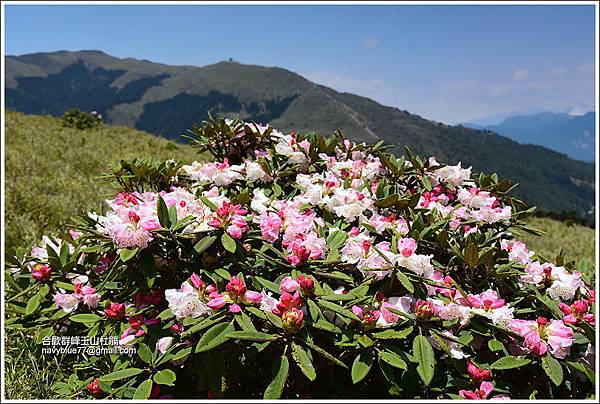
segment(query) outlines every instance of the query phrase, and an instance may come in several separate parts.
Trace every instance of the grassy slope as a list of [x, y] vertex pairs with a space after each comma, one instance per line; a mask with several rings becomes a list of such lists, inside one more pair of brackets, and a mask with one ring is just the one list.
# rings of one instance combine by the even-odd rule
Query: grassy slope
[[33, 116], [7, 111], [5, 122], [6, 159], [5, 163], [6, 225], [6, 250], [9, 254], [16, 247], [35, 240], [43, 234], [54, 231], [71, 216], [92, 209], [97, 209], [104, 198], [114, 193], [108, 184], [98, 182], [96, 177], [107, 169], [108, 165], [123, 159], [142, 157], [164, 160], [171, 158], [188, 162], [198, 159], [196, 152], [189, 146], [178, 144], [129, 128], [107, 126], [97, 129], [85, 131], [61, 127], [59, 120], [46, 116]]
[[568, 225], [562, 222], [546, 218], [533, 218], [531, 224], [535, 227], [545, 231], [551, 235], [549, 237], [526, 234], [521, 238], [532, 250], [546, 258], [553, 261], [558, 251], [562, 248], [566, 258], [578, 261], [584, 258], [591, 263], [595, 262], [595, 233], [594, 229], [574, 224]]

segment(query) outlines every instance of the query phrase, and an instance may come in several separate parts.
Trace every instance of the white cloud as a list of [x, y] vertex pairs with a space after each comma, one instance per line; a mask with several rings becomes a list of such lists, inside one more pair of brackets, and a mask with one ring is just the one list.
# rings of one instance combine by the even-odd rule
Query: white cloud
[[528, 71], [523, 69], [519, 69], [514, 72], [512, 76], [514, 80], [518, 81], [522, 81], [526, 80], [529, 76], [529, 72]]
[[550, 75], [553, 76], [561, 76], [566, 73], [566, 69], [562, 67], [555, 67], [550, 70]]
[[379, 38], [370, 38], [365, 41], [364, 40], [363, 46], [366, 48], [370, 48], [370, 49], [378, 47], [380, 45], [381, 41]]
[[595, 68], [594, 64], [590, 63], [588, 64], [582, 64], [577, 67], [577, 70], [581, 72], [589, 72], [593, 73]]

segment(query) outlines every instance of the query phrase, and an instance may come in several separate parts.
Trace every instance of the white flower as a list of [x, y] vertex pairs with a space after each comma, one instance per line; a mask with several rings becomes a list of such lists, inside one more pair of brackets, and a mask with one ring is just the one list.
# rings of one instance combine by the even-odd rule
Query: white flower
[[432, 276], [434, 269], [433, 265], [431, 263], [431, 258], [433, 258], [433, 255], [412, 254], [411, 256], [405, 257], [399, 254], [397, 262], [399, 266], [406, 268], [418, 275], [426, 278], [430, 278]]
[[260, 310], [267, 312], [272, 312], [272, 311], [276, 306], [278, 302], [278, 300], [272, 297], [272, 293], [270, 292], [262, 291], [261, 293], [262, 297], [260, 306]]
[[159, 352], [164, 354], [170, 347], [171, 346], [173, 341], [173, 337], [171, 337], [167, 336], [159, 339], [156, 344], [156, 348]]
[[[436, 180], [442, 182], [455, 186], [460, 186], [464, 184], [470, 177], [471, 173], [471, 167], [464, 169], [461, 167], [461, 163], [459, 161], [458, 165], [452, 166], [446, 166], [434, 171], [433, 175]], [[435, 162], [435, 158], [433, 161]]]
[[169, 304], [169, 308], [179, 321], [190, 316], [195, 318], [206, 314], [210, 312], [210, 308], [201, 301], [199, 299], [196, 290], [191, 287], [187, 288], [183, 285], [190, 285], [186, 281], [181, 287], [185, 290], [169, 289], [165, 291], [165, 298]]

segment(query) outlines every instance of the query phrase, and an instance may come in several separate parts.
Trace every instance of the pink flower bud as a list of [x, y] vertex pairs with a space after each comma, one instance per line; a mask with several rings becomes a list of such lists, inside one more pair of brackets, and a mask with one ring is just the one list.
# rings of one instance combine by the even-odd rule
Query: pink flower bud
[[44, 281], [49, 279], [51, 275], [51, 267], [47, 265], [41, 265], [37, 264], [32, 270], [32, 276], [35, 280], [40, 281]]
[[223, 297], [217, 297], [210, 300], [207, 302], [207, 306], [213, 309], [219, 309], [225, 306], [226, 302], [225, 298]]
[[229, 282], [226, 286], [226, 291], [230, 293], [232, 300], [236, 300], [239, 297], [244, 295], [246, 291], [246, 286], [243, 280], [236, 276], [232, 276]]
[[262, 300], [262, 294], [258, 292], [254, 291], [247, 291], [244, 296], [244, 300], [252, 304], [260, 304]]
[[289, 333], [294, 333], [298, 331], [302, 327], [304, 314], [303, 311], [297, 308], [292, 308], [282, 314], [282, 320], [284, 332]]
[[299, 289], [300, 288], [300, 284], [295, 280], [290, 277], [286, 277], [281, 280], [279, 287], [280, 291], [283, 292], [293, 293]]
[[190, 278], [190, 281], [193, 287], [197, 289], [200, 289], [204, 284], [204, 283], [199, 276], [195, 273], [193, 273]]

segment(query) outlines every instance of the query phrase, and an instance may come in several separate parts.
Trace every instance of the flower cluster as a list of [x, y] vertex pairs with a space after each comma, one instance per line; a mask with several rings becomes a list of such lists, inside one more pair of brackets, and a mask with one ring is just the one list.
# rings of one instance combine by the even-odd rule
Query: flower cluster
[[[71, 243], [45, 238], [17, 263], [14, 282], [30, 282], [40, 304], [27, 312], [38, 311], [59, 330], [70, 327], [93, 334], [118, 335], [121, 345], [138, 347], [138, 357], [76, 368], [81, 390], [96, 398], [108, 394], [131, 398], [161, 397], [161, 388], [178, 395], [199, 394], [208, 397], [255, 397], [260, 388], [266, 398], [307, 396], [329, 397], [335, 392], [352, 390], [370, 397], [377, 390], [394, 397], [490, 399], [521, 398], [549, 392], [548, 377], [556, 387], [551, 396], [580, 397], [582, 393], [560, 387], [567, 376], [592, 391], [586, 361], [593, 349], [596, 294], [573, 263], [549, 264], [512, 235], [515, 229], [526, 230], [520, 205], [505, 193], [510, 187], [493, 176], [474, 176], [469, 168], [422, 159], [407, 151], [406, 157], [396, 158], [379, 145], [356, 144], [340, 137], [325, 138], [314, 135], [285, 134], [266, 126], [225, 119], [208, 121], [199, 133], [199, 145], [215, 152], [216, 160], [183, 165], [165, 189], [153, 189], [140, 177], [136, 187], [125, 187], [112, 199], [106, 201], [106, 211], [80, 217]], [[266, 366], [274, 366], [274, 379], [265, 383]], [[99, 369], [112, 369], [118, 376], [102, 377]], [[329, 365], [350, 370], [347, 378]], [[292, 372], [303, 379], [285, 384]], [[54, 302], [41, 302], [52, 289]], [[574, 372], [556, 372], [556, 365]], [[188, 384], [190, 373], [198, 382]]]

